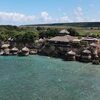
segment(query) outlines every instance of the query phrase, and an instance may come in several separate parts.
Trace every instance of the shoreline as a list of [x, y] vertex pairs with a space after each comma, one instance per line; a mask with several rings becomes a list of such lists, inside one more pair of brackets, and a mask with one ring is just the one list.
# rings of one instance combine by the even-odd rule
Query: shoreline
[[77, 60], [67, 60], [60, 57], [47, 56], [47, 55], [34, 54], [34, 55], [23, 56], [15, 55], [0, 55], [0, 57], [15, 57], [22, 58], [26, 58], [31, 56], [31, 57], [36, 55], [42, 57], [47, 57], [49, 59], [53, 59], [51, 58], [56, 59], [60, 59], [65, 62], [77, 62], [85, 64], [89, 64], [89, 63], [93, 65], [100, 65], [98, 64], [93, 64], [92, 61], [88, 62], [81, 61]]

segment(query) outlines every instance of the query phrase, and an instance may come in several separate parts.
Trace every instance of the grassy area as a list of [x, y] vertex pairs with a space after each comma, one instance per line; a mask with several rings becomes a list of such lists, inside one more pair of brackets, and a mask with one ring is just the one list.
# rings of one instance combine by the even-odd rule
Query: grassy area
[[[31, 28], [34, 27], [39, 27], [52, 28], [57, 28], [62, 29], [66, 28], [66, 29], [70, 28], [74, 28], [76, 31], [80, 33], [80, 35], [83, 35], [88, 33], [92, 33], [94, 35], [100, 35], [100, 22], [82, 22], [80, 23], [62, 23], [48, 24], [41, 24], [33, 25], [28, 25], [29, 27], [31, 26]], [[26, 25], [26, 26], [27, 26], [27, 25]]]
[[76, 31], [80, 33], [80, 35], [84, 35], [88, 33], [92, 33], [94, 35], [100, 35], [100, 28], [96, 27], [83, 27], [69, 26], [43, 26], [46, 28], [52, 28], [65, 29], [72, 28], [76, 30]]

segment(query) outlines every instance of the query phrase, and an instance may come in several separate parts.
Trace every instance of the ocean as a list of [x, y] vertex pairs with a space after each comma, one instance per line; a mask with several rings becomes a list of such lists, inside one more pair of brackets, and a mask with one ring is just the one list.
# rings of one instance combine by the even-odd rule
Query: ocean
[[61, 59], [55, 58], [51, 58], [44, 56], [35, 55], [31, 56], [24, 57], [12, 56], [0, 56], [0, 100], [100, 100], [100, 65], [93, 65], [90, 63], [81, 63], [74, 61], [64, 61]]

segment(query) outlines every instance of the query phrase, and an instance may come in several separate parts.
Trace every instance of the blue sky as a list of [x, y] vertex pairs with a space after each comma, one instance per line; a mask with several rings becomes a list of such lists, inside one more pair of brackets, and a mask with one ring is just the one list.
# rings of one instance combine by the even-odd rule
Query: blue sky
[[100, 13], [99, 9], [100, 11], [99, 3], [100, 5], [100, 0], [1, 0], [0, 3], [0, 24], [10, 24], [14, 25], [31, 24], [49, 23], [54, 23], [71, 22], [77, 22], [96, 21], [100, 21], [100, 17], [99, 19]]

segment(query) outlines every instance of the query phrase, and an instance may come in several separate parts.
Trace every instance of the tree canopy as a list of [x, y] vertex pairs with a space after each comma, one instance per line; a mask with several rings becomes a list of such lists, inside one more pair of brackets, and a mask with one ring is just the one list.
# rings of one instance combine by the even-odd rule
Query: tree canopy
[[69, 32], [71, 36], [78, 36], [79, 34], [75, 29], [71, 28], [67, 29]]

